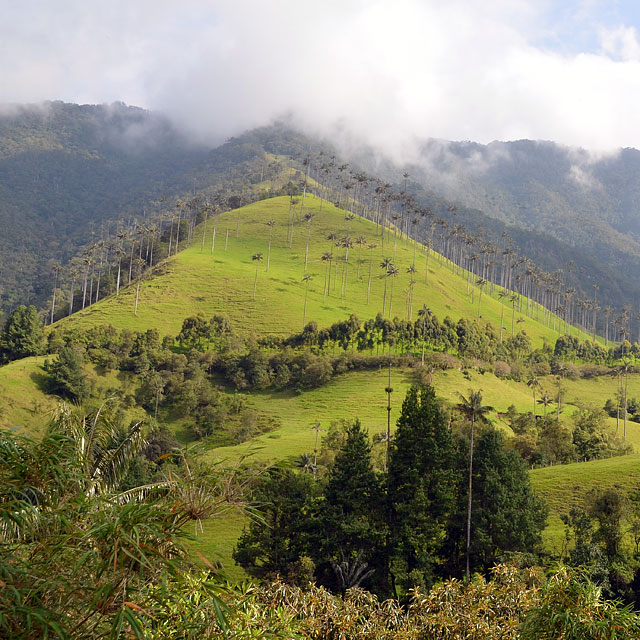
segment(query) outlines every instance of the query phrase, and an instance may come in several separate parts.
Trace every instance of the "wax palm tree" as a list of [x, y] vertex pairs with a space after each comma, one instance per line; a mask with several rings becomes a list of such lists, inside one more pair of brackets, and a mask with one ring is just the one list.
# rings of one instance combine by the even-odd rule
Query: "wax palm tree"
[[418, 271], [414, 264], [411, 264], [407, 269], [407, 273], [409, 273], [410, 277], [408, 295], [408, 318], [410, 322], [412, 319], [413, 291], [416, 281], [413, 276]]
[[356, 217], [354, 214], [350, 213], [345, 216], [345, 221], [349, 222], [348, 223], [348, 233], [352, 232], [351, 231], [352, 222], [355, 218]]
[[134, 260], [134, 271], [137, 281], [135, 302], [134, 309], [134, 315], [137, 316], [137, 312], [139, 299], [139, 295], [142, 275], [144, 271], [145, 261], [139, 257]]
[[129, 238], [128, 234], [126, 230], [122, 230], [117, 233], [117, 240], [120, 242], [116, 249], [116, 255], [118, 259], [118, 267], [116, 283], [116, 295], [118, 295], [120, 287], [121, 279], [121, 273], [122, 259], [125, 254], [124, 247], [124, 243]]
[[380, 268], [384, 270], [383, 276], [384, 280], [383, 307], [382, 312], [383, 318], [385, 314], [386, 303], [387, 285], [387, 277], [389, 269], [393, 264], [391, 258], [385, 257], [380, 264]]
[[345, 255], [343, 265], [341, 297], [343, 297], [346, 293], [348, 275], [349, 259], [349, 253], [350, 249], [354, 246], [353, 240], [349, 236], [345, 236], [341, 241], [341, 245], [345, 250]]
[[480, 287], [480, 291], [478, 307], [478, 317], [480, 317], [481, 313], [481, 303], [482, 295], [484, 287], [488, 284], [487, 280], [483, 278], [479, 278], [476, 282], [476, 284]]
[[542, 397], [537, 402], [543, 406], [543, 417], [546, 417], [546, 411], [548, 406], [552, 403], [552, 399], [551, 398], [547, 393], [543, 393]]
[[307, 296], [308, 298], [309, 283], [313, 280], [313, 275], [306, 273], [302, 279], [305, 284], [305, 296], [304, 300], [303, 323], [303, 330], [306, 322]]
[[468, 398], [458, 393], [461, 401], [456, 408], [471, 422], [468, 480], [467, 530], [466, 551], [466, 570], [465, 575], [467, 584], [470, 578], [470, 559], [471, 537], [472, 492], [473, 486], [473, 471], [474, 437], [475, 425], [476, 421], [486, 421], [486, 415], [493, 407], [482, 405], [482, 394], [480, 390], [474, 391], [470, 389]]
[[321, 261], [325, 263], [325, 278], [324, 285], [323, 302], [326, 302], [326, 298], [330, 285], [331, 264], [333, 259], [333, 256], [331, 252], [324, 252], [321, 257]]
[[317, 459], [318, 447], [319, 433], [325, 431], [321, 427], [321, 422], [316, 422], [310, 427], [314, 430], [315, 434], [314, 457], [313, 465], [314, 469], [314, 475], [317, 469]]
[[369, 270], [367, 290], [367, 304], [369, 304], [370, 298], [370, 292], [372, 272], [372, 250], [377, 247], [377, 243], [370, 243], [367, 248], [370, 250], [369, 266]]
[[204, 250], [206, 233], [207, 229], [207, 223], [210, 211], [212, 210], [212, 206], [210, 202], [205, 202], [202, 210], [205, 215], [203, 223], [203, 230], [201, 248], [201, 254]]
[[52, 267], [52, 271], [54, 275], [54, 281], [52, 299], [52, 304], [50, 320], [50, 324], [53, 324], [55, 315], [56, 292], [57, 286], [58, 277], [61, 270], [61, 267], [59, 263], [55, 262]]
[[308, 251], [310, 236], [311, 222], [315, 214], [311, 212], [307, 212], [304, 216], [304, 220], [306, 221], [307, 225], [307, 235], [305, 251], [305, 257], [304, 268], [305, 274], [307, 270], [308, 258]]
[[215, 244], [217, 233], [217, 227], [220, 213], [217, 208], [212, 210], [212, 214], [214, 222], [213, 228], [211, 248], [211, 254], [214, 255], [215, 253]]
[[355, 240], [355, 244], [358, 245], [357, 268], [357, 280], [360, 280], [360, 269], [361, 255], [362, 247], [367, 244], [366, 238], [364, 236], [360, 236]]
[[[503, 332], [504, 326], [503, 328], [504, 309], [505, 305], [503, 303], [501, 306], [500, 335], [500, 344], [503, 340]], [[506, 289], [504, 289], [498, 293], [498, 298], [502, 300], [510, 296]]]
[[515, 311], [515, 307], [517, 302], [518, 302], [519, 298], [518, 294], [514, 293], [510, 296], [510, 301], [512, 305], [512, 338], [514, 335]]
[[266, 271], [269, 272], [270, 260], [270, 255], [272, 240], [272, 232], [275, 225], [275, 220], [271, 219], [266, 223], [269, 228], [268, 252], [267, 258]]
[[176, 204], [176, 208], [178, 212], [177, 220], [176, 239], [174, 247], [174, 255], [178, 253], [179, 249], [180, 235], [180, 226], [182, 214], [182, 211], [185, 205], [183, 201], [178, 200]]
[[258, 273], [258, 267], [259, 263], [263, 261], [263, 256], [260, 252], [253, 255], [252, 259], [256, 264], [256, 268], [254, 281], [253, 296], [252, 300], [255, 300], [256, 294], [257, 283]]
[[389, 301], [389, 318], [392, 319], [392, 303], [394, 284], [395, 278], [399, 272], [399, 268], [392, 264], [389, 268], [387, 272], [387, 276], [391, 278], [391, 287]]
[[425, 333], [426, 321], [427, 317], [431, 315], [431, 311], [426, 305], [422, 305], [424, 306], [418, 311], [418, 317], [421, 318], [422, 324], [422, 346], [421, 363], [424, 367], [425, 359]]
[[541, 383], [535, 375], [531, 375], [527, 382], [527, 386], [531, 388], [533, 393], [533, 414], [535, 420], [536, 412], [536, 390], [541, 388]]
[[315, 473], [312, 457], [308, 453], [303, 453], [295, 462], [295, 466], [300, 469], [302, 469], [304, 473]]

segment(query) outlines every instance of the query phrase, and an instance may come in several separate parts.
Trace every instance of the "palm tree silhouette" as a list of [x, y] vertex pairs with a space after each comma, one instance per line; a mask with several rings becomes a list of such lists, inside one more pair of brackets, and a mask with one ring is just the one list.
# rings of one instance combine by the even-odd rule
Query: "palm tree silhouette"
[[383, 278], [385, 279], [383, 298], [383, 305], [382, 314], [384, 318], [385, 312], [386, 303], [387, 285], [387, 279], [386, 279], [388, 272], [389, 268], [393, 265], [391, 258], [385, 257], [380, 264], [380, 268], [384, 270]]
[[395, 265], [391, 264], [387, 272], [387, 276], [391, 278], [391, 287], [389, 301], [389, 318], [392, 319], [392, 304], [393, 292], [395, 277], [399, 274], [399, 269]]
[[[500, 335], [500, 343], [502, 343], [503, 337], [503, 332], [504, 326], [503, 328], [504, 309], [505, 305], [503, 303], [501, 306]], [[502, 300], [503, 299], [509, 297], [509, 294], [506, 289], [504, 289], [498, 293], [498, 298]]]
[[[367, 304], [369, 304], [370, 298], [370, 292], [372, 272], [372, 253], [370, 253], [369, 264], [369, 270], [367, 290]], [[370, 243], [367, 248], [371, 251], [377, 247], [377, 243]]]
[[271, 219], [266, 223], [269, 228], [268, 252], [267, 258], [266, 271], [269, 272], [270, 260], [270, 254], [272, 239], [272, 232], [275, 225], [275, 220]]
[[302, 280], [305, 284], [305, 296], [304, 300], [303, 323], [303, 330], [305, 325], [306, 319], [307, 300], [308, 294], [309, 284], [313, 277], [312, 275], [307, 273], [303, 276]]
[[341, 297], [343, 297], [346, 293], [348, 276], [349, 258], [349, 251], [354, 245], [353, 241], [348, 235], [341, 240], [341, 246], [345, 248], [345, 254], [343, 266], [342, 280]]
[[478, 317], [480, 317], [481, 313], [481, 303], [482, 295], [484, 287], [488, 284], [487, 280], [483, 278], [479, 278], [476, 282], [476, 284], [480, 287], [480, 291], [478, 307]]
[[324, 252], [321, 257], [321, 261], [325, 263], [325, 278], [324, 285], [323, 302], [326, 302], [326, 298], [328, 290], [330, 286], [330, 281], [331, 265], [333, 257], [332, 252]]
[[481, 420], [486, 420], [486, 415], [493, 407], [482, 405], [482, 394], [480, 390], [474, 391], [470, 389], [468, 399], [461, 394], [459, 394], [461, 401], [456, 407], [471, 422], [470, 445], [468, 480], [467, 532], [466, 551], [466, 571], [465, 575], [467, 584], [470, 578], [470, 559], [471, 537], [472, 492], [473, 486], [473, 463], [475, 422]]
[[531, 388], [533, 393], [533, 410], [534, 408], [533, 415], [535, 420], [536, 412], [536, 390], [541, 388], [541, 383], [535, 375], [531, 375], [527, 382], [527, 386]]
[[360, 236], [355, 240], [355, 244], [358, 245], [357, 269], [357, 280], [360, 280], [360, 262], [362, 247], [367, 244], [366, 238], [364, 236]]
[[306, 221], [307, 225], [307, 237], [306, 242], [305, 253], [304, 272], [306, 273], [307, 269], [308, 259], [308, 252], [310, 237], [311, 221], [315, 215], [315, 214], [311, 212], [307, 212], [304, 216], [304, 220]]
[[256, 267], [254, 283], [253, 294], [253, 300], [255, 300], [256, 294], [257, 283], [258, 273], [258, 267], [259, 263], [263, 261], [263, 256], [260, 252], [252, 255], [252, 261], [256, 262]]
[[314, 430], [315, 434], [314, 457], [313, 467], [315, 475], [317, 468], [317, 461], [318, 445], [319, 433], [325, 431], [321, 427], [321, 422], [316, 422], [310, 427]]
[[418, 317], [422, 319], [422, 348], [421, 363], [424, 367], [425, 359], [425, 329], [426, 321], [427, 317], [431, 315], [431, 311], [426, 305], [422, 305], [424, 306], [418, 311]]
[[412, 319], [413, 291], [416, 281], [412, 275], [418, 272], [414, 263], [407, 268], [407, 273], [409, 273], [410, 277], [408, 295], [408, 318], [410, 322]]

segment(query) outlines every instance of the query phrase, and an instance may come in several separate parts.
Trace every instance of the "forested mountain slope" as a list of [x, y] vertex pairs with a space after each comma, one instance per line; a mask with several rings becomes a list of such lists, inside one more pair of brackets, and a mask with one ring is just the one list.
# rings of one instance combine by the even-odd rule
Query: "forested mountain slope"
[[[272, 194], [275, 188], [283, 188], [284, 173], [300, 187], [305, 174], [304, 158], [309, 157], [309, 177], [321, 179], [328, 164], [345, 184], [355, 184], [364, 169], [370, 178], [389, 182], [397, 193], [406, 192], [443, 222], [442, 237], [460, 226], [501, 250], [511, 248], [549, 273], [562, 273], [563, 286], [583, 291], [585, 300], [591, 296], [594, 283], [600, 287], [598, 302], [619, 309], [640, 297], [640, 245], [637, 241], [640, 224], [635, 214], [640, 153], [631, 149], [600, 158], [549, 143], [525, 141], [489, 144], [434, 142], [425, 143], [421, 161], [402, 167], [367, 149], [341, 156], [330, 144], [298, 133], [282, 123], [249, 131], [212, 150], [186, 138], [161, 116], [120, 104], [108, 106], [73, 105], [56, 102], [39, 107], [18, 107], [0, 116], [0, 222], [4, 232], [0, 238], [0, 311], [8, 312], [20, 303], [33, 303], [42, 309], [47, 308], [54, 282], [52, 267], [56, 261], [65, 264], [84, 247], [108, 234], [112, 242], [117, 230], [134, 220], [173, 208], [177, 199], [218, 192], [254, 200], [259, 189]], [[430, 235], [429, 222], [421, 219], [414, 230], [423, 241]], [[599, 331], [603, 332], [604, 314], [598, 316]]]
[[[423, 146], [420, 161], [409, 169], [419, 186], [458, 203], [461, 207], [482, 211], [486, 217], [482, 222], [477, 215], [465, 216], [471, 229], [477, 229], [481, 225], [500, 233], [506, 230], [527, 255], [546, 269], [561, 269], [575, 272], [575, 279], [586, 292], [591, 284], [600, 284], [605, 299], [618, 307], [636, 298], [638, 291], [636, 283], [640, 274], [640, 151], [628, 148], [607, 154], [594, 154], [582, 149], [565, 147], [552, 142], [522, 140], [511, 142], [494, 142], [488, 145], [466, 142], [430, 141]], [[552, 236], [556, 242], [550, 241], [544, 236]]]

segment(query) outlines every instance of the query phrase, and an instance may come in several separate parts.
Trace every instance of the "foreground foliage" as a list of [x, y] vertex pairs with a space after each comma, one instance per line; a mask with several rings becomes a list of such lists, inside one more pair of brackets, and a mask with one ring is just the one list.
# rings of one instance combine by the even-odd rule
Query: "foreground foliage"
[[[206, 558], [200, 558], [205, 567], [196, 567], [188, 558], [181, 544], [188, 521], [218, 514], [227, 507], [243, 504], [239, 493], [245, 484], [238, 474], [215, 469], [204, 472], [191, 471], [185, 459], [181, 478], [172, 474], [164, 492], [148, 493], [135, 501], [87, 481], [85, 462], [73, 437], [53, 427], [40, 442], [6, 433], [0, 435], [0, 636], [20, 640], [47, 638], [78, 640], [99, 638], [192, 639], [200, 638], [363, 639], [531, 640], [538, 638], [596, 640], [639, 637], [640, 619], [634, 612], [602, 597], [601, 591], [580, 574], [561, 569], [546, 579], [536, 570], [499, 566], [492, 570], [490, 580], [476, 575], [468, 585], [452, 578], [427, 591], [412, 589], [404, 601], [382, 599], [360, 588], [350, 588], [341, 596], [315, 585], [292, 586], [279, 581], [256, 585], [231, 586]], [[357, 449], [361, 434], [355, 427], [351, 434], [351, 445]]]
[[86, 453], [72, 435], [68, 435], [54, 427], [40, 442], [5, 433], [0, 438], [0, 636], [8, 638], [84, 638], [119, 637], [124, 627], [144, 637], [136, 615], [152, 586], [181, 576], [192, 567], [180, 542], [185, 536], [185, 525], [191, 520], [214, 516], [236, 500], [234, 476], [214, 470], [199, 474], [185, 469], [181, 476], [172, 475], [163, 490], [149, 493], [144, 500], [128, 500], [127, 494], [108, 492], [108, 484], [97, 483], [87, 465]]

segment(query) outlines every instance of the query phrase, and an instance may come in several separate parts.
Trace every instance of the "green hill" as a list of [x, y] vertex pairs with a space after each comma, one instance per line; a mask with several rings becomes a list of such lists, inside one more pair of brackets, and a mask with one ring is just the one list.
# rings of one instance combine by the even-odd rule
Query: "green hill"
[[[157, 267], [152, 277], [143, 281], [140, 291], [138, 315], [134, 315], [136, 288], [131, 287], [59, 322], [59, 326], [87, 327], [103, 323], [133, 330], [155, 327], [163, 334], [177, 334], [185, 317], [199, 313], [208, 317], [219, 312], [225, 312], [242, 332], [288, 334], [302, 329], [306, 286], [303, 281], [306, 243], [309, 231], [308, 272], [313, 278], [309, 285], [306, 321], [315, 320], [321, 328], [355, 313], [363, 320], [374, 316], [382, 310], [385, 282], [380, 264], [384, 257], [391, 257], [400, 270], [393, 284], [392, 316], [406, 317], [406, 299], [414, 253], [413, 241], [392, 232], [383, 245], [378, 227], [366, 219], [345, 220], [345, 211], [307, 194], [303, 213], [299, 205], [293, 213], [295, 222], [291, 249], [287, 241], [289, 198], [280, 196], [218, 215], [215, 251], [211, 252], [213, 225], [210, 220], [202, 244], [203, 224], [197, 229], [191, 246]], [[413, 320], [424, 303], [441, 320], [448, 315], [453, 319], [480, 317], [498, 329], [502, 313], [506, 336], [511, 334], [512, 309], [497, 300], [497, 287], [493, 297], [485, 291], [480, 300], [480, 288], [472, 285], [468, 294], [467, 274], [430, 251], [428, 279], [425, 283], [426, 250], [417, 244]], [[538, 347], [545, 339], [553, 344], [558, 334], [540, 322], [515, 312], [515, 331], [524, 330]], [[377, 243], [376, 249], [355, 246], [350, 250], [344, 295], [342, 289], [344, 252], [326, 238], [331, 233], [354, 240], [362, 236], [368, 244]], [[320, 259], [324, 252], [333, 252], [331, 291], [325, 298], [323, 291], [327, 264]], [[264, 260], [259, 264], [256, 297], [252, 300], [256, 265], [251, 257], [261, 252]], [[267, 272], [269, 220], [274, 220], [270, 266]], [[369, 265], [372, 272], [369, 305], [367, 301]], [[302, 218], [304, 213], [315, 214], [309, 226]], [[387, 311], [391, 295], [391, 281], [387, 281]]]

